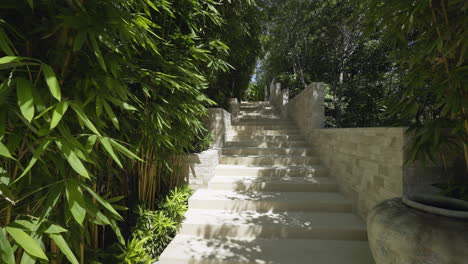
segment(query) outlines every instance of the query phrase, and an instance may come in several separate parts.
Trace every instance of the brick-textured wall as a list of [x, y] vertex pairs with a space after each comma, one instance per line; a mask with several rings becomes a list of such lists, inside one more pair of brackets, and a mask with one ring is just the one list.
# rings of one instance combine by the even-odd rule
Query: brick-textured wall
[[352, 200], [356, 210], [362, 217], [366, 217], [369, 210], [382, 200], [402, 196], [404, 128], [343, 128], [341, 129], [309, 129], [306, 136], [307, 140], [314, 148], [319, 155], [322, 162], [328, 169], [330, 176], [337, 179], [340, 189], [348, 198]]

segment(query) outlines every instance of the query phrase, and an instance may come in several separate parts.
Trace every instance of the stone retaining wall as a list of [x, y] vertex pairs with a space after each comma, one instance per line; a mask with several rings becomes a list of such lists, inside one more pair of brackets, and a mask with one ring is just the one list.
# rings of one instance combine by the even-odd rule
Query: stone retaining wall
[[366, 218], [368, 212], [378, 203], [386, 199], [403, 196], [403, 180], [406, 174], [417, 174], [418, 169], [406, 167], [404, 165], [404, 145], [408, 140], [403, 127], [389, 128], [344, 128], [332, 129], [324, 128], [324, 83], [314, 83], [292, 99], [284, 99], [285, 91], [280, 91], [280, 85], [272, 83], [270, 90], [270, 101], [283, 115], [294, 120], [301, 130], [309, 144], [315, 148], [322, 162], [327, 168], [331, 177], [336, 178], [340, 189], [346, 197], [352, 200], [355, 210], [361, 217]]
[[356, 210], [359, 215], [366, 217], [369, 210], [382, 200], [402, 196], [403, 160], [404, 128], [346, 128], [342, 129], [308, 129], [306, 139], [320, 155], [320, 159], [329, 171], [330, 176], [335, 177], [343, 194], [353, 201]]
[[225, 141], [226, 133], [230, 130], [231, 124], [231, 114], [223, 109], [219, 108], [208, 109], [208, 115], [205, 121], [208, 129], [213, 133], [214, 141], [209, 149], [200, 153], [196, 153], [182, 156], [178, 167], [175, 169], [180, 178], [184, 178], [192, 189], [195, 190], [202, 188], [206, 188], [208, 182], [214, 175], [215, 168], [219, 163], [219, 159], [221, 155], [221, 150]]

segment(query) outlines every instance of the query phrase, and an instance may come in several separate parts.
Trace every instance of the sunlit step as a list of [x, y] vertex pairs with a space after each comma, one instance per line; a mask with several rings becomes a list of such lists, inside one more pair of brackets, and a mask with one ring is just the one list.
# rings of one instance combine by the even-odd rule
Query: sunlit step
[[304, 239], [343, 240], [367, 240], [367, 236], [366, 227], [363, 221], [354, 214], [346, 213], [301, 212], [270, 212], [262, 213], [249, 211], [239, 212], [235, 212], [216, 210], [190, 210], [185, 214], [186, 218], [179, 232], [182, 235], [189, 235], [207, 238], [222, 238], [226, 237], [237, 238], [287, 238]]
[[222, 155], [267, 155], [284, 156], [288, 155], [299, 156], [303, 156], [312, 155], [313, 153], [312, 148], [273, 148], [251, 147], [232, 147], [228, 148], [222, 148]]
[[272, 130], [268, 130], [264, 129], [266, 130], [248, 130], [238, 131], [234, 130], [228, 131], [227, 135], [230, 136], [258, 136], [256, 135], [262, 136], [266, 136], [270, 135], [274, 136], [293, 135], [301, 135], [301, 131], [297, 129], [292, 129]]
[[189, 200], [189, 208], [194, 209], [213, 209], [218, 210], [241, 211], [275, 212], [282, 211], [303, 211], [342, 212], [351, 212], [352, 208], [349, 200], [344, 198], [341, 194], [333, 192], [262, 192], [222, 191], [206, 189], [198, 189]]
[[270, 177], [282, 177], [286, 176], [293, 177], [322, 177], [327, 176], [327, 170], [323, 166], [313, 165], [286, 166], [256, 166], [234, 165], [218, 165], [215, 170], [215, 176], [247, 176]]
[[194, 236], [177, 236], [160, 257], [160, 264], [345, 264], [374, 264], [370, 251], [368, 243], [364, 241], [317, 240], [309, 239], [246, 239], [218, 238], [206, 239]]
[[272, 142], [293, 141], [300, 141], [305, 139], [302, 135], [229, 135], [229, 133], [226, 137], [227, 142], [228, 141], [257, 141]]
[[246, 147], [267, 148], [294, 148], [296, 147], [307, 148], [308, 146], [307, 142], [303, 140], [295, 141], [288, 141], [266, 142], [262, 142], [251, 140], [249, 141], [229, 141], [225, 142], [224, 146], [227, 148], [237, 148], [237, 147], [241, 148]]
[[276, 191], [289, 192], [330, 192], [337, 191], [338, 187], [336, 182], [334, 179], [327, 177], [291, 177], [287, 176], [281, 177], [276, 177], [240, 176], [215, 176], [208, 182], [208, 188], [214, 190], [243, 191], [255, 191], [272, 192]]
[[319, 158], [310, 156], [273, 156], [251, 155], [232, 155], [228, 156], [226, 155], [222, 155], [219, 161], [220, 164], [243, 165], [251, 165], [255, 166], [270, 165], [310, 165], [319, 163]]

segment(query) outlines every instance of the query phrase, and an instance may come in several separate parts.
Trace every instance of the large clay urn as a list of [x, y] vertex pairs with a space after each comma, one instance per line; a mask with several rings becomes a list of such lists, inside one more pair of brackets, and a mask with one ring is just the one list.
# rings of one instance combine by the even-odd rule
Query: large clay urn
[[376, 264], [468, 264], [468, 203], [460, 200], [434, 196], [414, 196], [410, 198], [399, 198], [383, 201], [370, 211], [367, 220], [369, 242]]

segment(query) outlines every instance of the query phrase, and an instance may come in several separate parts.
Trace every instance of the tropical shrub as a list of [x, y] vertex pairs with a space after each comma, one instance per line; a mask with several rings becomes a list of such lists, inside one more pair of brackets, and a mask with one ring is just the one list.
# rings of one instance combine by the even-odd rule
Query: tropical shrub
[[159, 257], [159, 256], [175, 235], [178, 228], [183, 221], [184, 215], [188, 208], [188, 199], [192, 192], [190, 188], [185, 187], [176, 188], [169, 193], [159, 204], [156, 211], [149, 210], [143, 207], [139, 207], [138, 212], [138, 220], [133, 232], [132, 239], [127, 246], [119, 256], [123, 263], [150, 263]]

